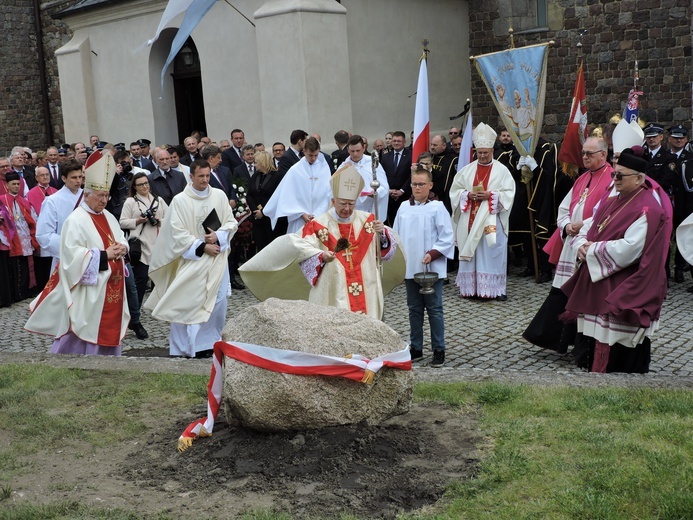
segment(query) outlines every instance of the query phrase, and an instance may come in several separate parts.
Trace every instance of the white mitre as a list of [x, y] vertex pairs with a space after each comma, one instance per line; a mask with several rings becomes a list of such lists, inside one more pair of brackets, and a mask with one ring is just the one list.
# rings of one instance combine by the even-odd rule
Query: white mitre
[[90, 155], [86, 162], [84, 171], [85, 177], [85, 188], [101, 191], [109, 191], [116, 173], [116, 165], [111, 154], [107, 152], [103, 153], [97, 150]]
[[356, 200], [362, 193], [365, 183], [361, 175], [354, 167], [349, 165], [336, 172], [331, 178], [330, 183], [334, 197], [338, 199], [351, 200]]
[[623, 118], [615, 128], [612, 136], [613, 148], [614, 153], [621, 153], [624, 149], [633, 147], [634, 146], [641, 146], [644, 140], [644, 133], [635, 120], [628, 124]]
[[480, 122], [474, 130], [472, 135], [475, 148], [489, 149], [494, 147], [496, 141], [497, 133], [490, 126]]

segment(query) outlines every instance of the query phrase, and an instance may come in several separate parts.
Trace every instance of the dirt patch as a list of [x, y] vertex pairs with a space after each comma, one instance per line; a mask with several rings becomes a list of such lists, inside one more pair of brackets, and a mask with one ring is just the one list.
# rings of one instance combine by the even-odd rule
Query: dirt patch
[[170, 352], [169, 348], [155, 347], [144, 347], [142, 348], [135, 348], [123, 351], [121, 356], [130, 357], [137, 357], [141, 358], [154, 357], [158, 358], [160, 357], [167, 358], [170, 356]]
[[223, 418], [216, 423], [213, 437], [197, 440], [188, 451], [179, 454], [175, 448], [176, 440], [189, 421], [206, 413], [202, 406], [182, 420], [156, 430], [146, 438], [131, 441], [118, 448], [85, 454], [83, 449], [66, 449], [41, 460], [36, 474], [19, 477], [13, 484], [13, 501], [28, 500], [49, 503], [68, 499], [99, 507], [117, 507], [143, 514], [155, 514], [166, 510], [175, 518], [200, 517], [232, 517], [260, 507], [289, 513], [296, 518], [332, 518], [345, 511], [363, 518], [394, 518], [398, 513], [420, 509], [439, 500], [450, 481], [471, 478], [478, 466], [482, 436], [477, 427], [475, 415], [428, 403], [413, 406], [409, 414], [394, 418], [377, 427], [359, 425], [289, 433], [262, 433], [229, 427]]

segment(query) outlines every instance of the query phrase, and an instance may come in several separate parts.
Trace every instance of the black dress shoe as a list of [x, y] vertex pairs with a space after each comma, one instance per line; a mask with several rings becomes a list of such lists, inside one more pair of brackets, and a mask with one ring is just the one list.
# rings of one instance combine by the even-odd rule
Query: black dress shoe
[[543, 283], [550, 282], [552, 279], [551, 273], [545, 272], [541, 272], [539, 278], [536, 283]]
[[231, 285], [232, 289], [241, 290], [242, 290], [246, 289], [245, 285], [244, 285], [240, 282], [239, 282], [234, 279], [231, 280]]
[[196, 353], [194, 357], [196, 359], [211, 358], [213, 355], [213, 349], [209, 349], [197, 352]]
[[149, 336], [146, 330], [142, 325], [141, 323], [137, 323], [133, 324], [130, 324], [128, 328], [133, 331], [138, 339], [147, 339]]
[[501, 295], [496, 297], [495, 300], [500, 301], [507, 301], [507, 295], [503, 294]]
[[675, 271], [674, 279], [676, 283], [683, 283], [684, 281], [684, 274], [682, 269], [677, 268]]
[[525, 277], [531, 277], [535, 276], [535, 272], [534, 269], [530, 268], [526, 268], [520, 275], [520, 276]]

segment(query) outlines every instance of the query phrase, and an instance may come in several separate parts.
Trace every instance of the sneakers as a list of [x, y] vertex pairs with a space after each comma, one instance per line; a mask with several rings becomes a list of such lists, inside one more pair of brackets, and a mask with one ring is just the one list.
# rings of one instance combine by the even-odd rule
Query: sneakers
[[434, 351], [432, 360], [430, 366], [435, 368], [442, 367], [445, 363], [445, 351], [443, 350], [436, 350], [438, 351]]
[[422, 350], [416, 350], [412, 348], [410, 348], [410, 352], [411, 360], [414, 361], [421, 359], [423, 356], [423, 354]]

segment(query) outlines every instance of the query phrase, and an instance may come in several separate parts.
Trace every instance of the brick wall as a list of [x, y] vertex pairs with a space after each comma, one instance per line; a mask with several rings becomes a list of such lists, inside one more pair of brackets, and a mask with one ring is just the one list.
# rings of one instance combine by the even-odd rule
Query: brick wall
[[[0, 6], [0, 31], [4, 35], [0, 63], [0, 154], [7, 155], [14, 145], [28, 146], [34, 150], [45, 149], [50, 143], [45, 142], [47, 133], [43, 113], [37, 54], [37, 38], [33, 5], [32, 0], [3, 0]], [[46, 9], [41, 12], [43, 35], [43, 47], [45, 56], [52, 125], [55, 144], [63, 141], [63, 129], [57, 66], [54, 52], [70, 39], [71, 33], [63, 22], [52, 19], [51, 14], [76, 2], [74, 0], [69, 2], [60, 2], [58, 6]]]
[[[693, 60], [691, 56], [691, 0], [549, 0], [549, 30], [528, 34], [515, 34], [515, 47], [555, 40], [555, 45], [549, 52], [545, 113], [542, 133], [549, 141], [562, 139], [569, 114], [577, 66], [578, 30], [588, 30], [583, 39], [583, 52], [586, 75], [586, 86], [589, 123], [599, 124], [605, 122], [614, 114], [621, 113], [633, 80], [634, 60], [638, 60], [640, 80], [638, 84], [644, 95], [640, 99], [640, 117], [646, 121], [659, 122], [667, 127], [674, 122], [683, 124], [691, 131], [691, 105], [693, 74]], [[470, 10], [470, 51], [472, 55], [502, 50], [508, 47], [507, 12], [500, 13], [499, 4], [505, 8], [508, 3], [498, 0], [489, 0], [485, 2], [474, 2], [475, 8]], [[495, 107], [475, 68], [472, 69], [474, 119], [498, 126], [499, 120]]]

